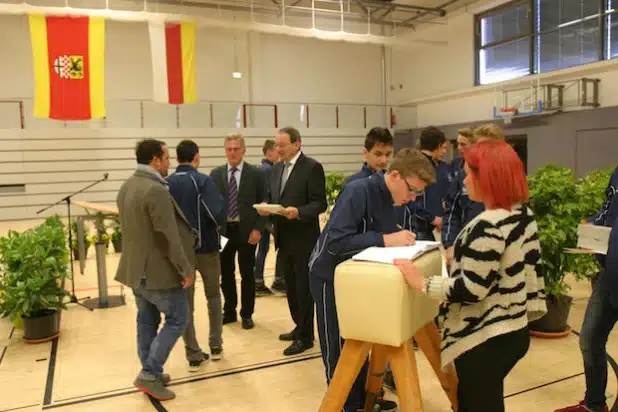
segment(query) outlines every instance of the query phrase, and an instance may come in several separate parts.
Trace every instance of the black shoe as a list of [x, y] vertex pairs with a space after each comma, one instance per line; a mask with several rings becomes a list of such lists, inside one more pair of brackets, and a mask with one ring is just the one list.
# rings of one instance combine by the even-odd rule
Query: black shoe
[[256, 326], [255, 325], [251, 317], [248, 318], [242, 318], [242, 328], [247, 330], [252, 329]]
[[397, 411], [398, 405], [393, 401], [386, 400], [382, 399], [381, 399], [376, 402], [379, 407], [380, 412], [393, 412]]
[[263, 285], [256, 285], [256, 297], [272, 296], [275, 293], [269, 289], [269, 288], [262, 284]]
[[237, 322], [237, 315], [235, 314], [224, 314], [223, 317], [222, 324], [226, 324], [233, 323]]
[[279, 336], [279, 340], [284, 341], [290, 341], [290, 342], [295, 340], [295, 336], [293, 330], [292, 332], [281, 334]]
[[287, 286], [282, 282], [274, 282], [271, 286], [271, 290], [280, 294], [287, 294]]
[[284, 350], [283, 354], [286, 356], [290, 356], [299, 354], [313, 347], [314, 346], [313, 342], [304, 342], [299, 340], [295, 340], [289, 347]]
[[220, 346], [216, 347], [212, 347], [211, 350], [211, 357], [213, 361], [217, 361], [222, 359], [223, 355], [223, 348]]
[[206, 353], [202, 353], [202, 358], [197, 360], [190, 360], [189, 363], [189, 368], [191, 372], [193, 372], [198, 371], [203, 363], [208, 361], [211, 357]]
[[384, 379], [383, 385], [390, 390], [396, 393], [396, 385], [394, 379], [394, 377], [391, 371], [386, 371]]

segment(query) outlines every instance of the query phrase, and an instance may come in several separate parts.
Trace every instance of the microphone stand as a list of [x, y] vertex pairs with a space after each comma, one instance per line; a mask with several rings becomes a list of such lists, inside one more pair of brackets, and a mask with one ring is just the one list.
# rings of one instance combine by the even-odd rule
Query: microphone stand
[[[90, 308], [79, 301], [91, 298], [90, 296], [78, 299], [75, 293], [74, 258], [72, 242], [73, 238], [72, 236], [71, 219], [71, 199], [75, 196], [108, 179], [109, 174], [105, 172], [102, 178], [77, 191], [42, 209], [37, 211], [36, 214], [38, 215], [51, 208], [64, 202], [66, 202], [67, 207], [68, 225], [68, 233], [69, 251], [70, 259], [71, 279], [72, 287], [71, 285], [70, 303], [75, 303], [93, 312], [93, 308]], [[61, 287], [64, 287], [64, 278], [62, 283], [63, 283]]]

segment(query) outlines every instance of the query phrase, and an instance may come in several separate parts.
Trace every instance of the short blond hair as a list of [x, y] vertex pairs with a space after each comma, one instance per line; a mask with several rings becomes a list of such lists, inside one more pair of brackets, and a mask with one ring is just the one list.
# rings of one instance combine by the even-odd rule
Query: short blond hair
[[428, 158], [419, 150], [411, 148], [403, 148], [397, 152], [388, 170], [389, 172], [396, 171], [400, 173], [405, 178], [416, 176], [427, 184], [435, 183], [436, 179], [436, 175], [434, 167]]
[[458, 135], [460, 135], [466, 138], [472, 143], [475, 141], [474, 130], [474, 129], [469, 127], [465, 127], [458, 130]]
[[233, 141], [238, 141], [244, 149], [245, 145], [245, 141], [243, 135], [240, 133], [233, 133], [231, 134], [230, 134], [225, 138], [224, 145], [228, 143], [226, 142]]
[[484, 138], [490, 140], [499, 140], [504, 141], [505, 137], [501, 128], [495, 124], [492, 123], [484, 125], [475, 128], [473, 134], [475, 142], [481, 138]]

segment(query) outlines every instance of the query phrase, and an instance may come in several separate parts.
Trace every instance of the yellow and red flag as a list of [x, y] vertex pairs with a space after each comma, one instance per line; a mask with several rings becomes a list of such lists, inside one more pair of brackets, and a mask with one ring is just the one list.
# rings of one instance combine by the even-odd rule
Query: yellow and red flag
[[104, 90], [104, 42], [105, 22], [103, 18], [93, 17], [80, 17], [29, 15], [29, 21], [32, 45], [35, 79], [34, 102], [34, 116], [62, 120], [85, 120], [105, 117]]
[[175, 23], [150, 21], [149, 26], [153, 80], [153, 100], [157, 102], [175, 104], [191, 103], [197, 101], [195, 79], [195, 24], [188, 22]]

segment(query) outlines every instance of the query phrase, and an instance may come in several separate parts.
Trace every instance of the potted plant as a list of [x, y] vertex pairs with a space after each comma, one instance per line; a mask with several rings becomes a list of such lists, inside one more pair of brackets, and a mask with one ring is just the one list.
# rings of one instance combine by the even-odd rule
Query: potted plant
[[[615, 168], [606, 168], [608, 169], [596, 170], [590, 172], [578, 182], [581, 190], [581, 200], [585, 215], [584, 219], [591, 217], [599, 210], [605, 201], [606, 197], [606, 190], [612, 174]], [[581, 275], [589, 279], [593, 288], [600, 269], [599, 261], [594, 256], [584, 256], [581, 261], [588, 259], [590, 262], [590, 268], [588, 273], [582, 273]]]
[[334, 172], [332, 173], [328, 173], [325, 178], [325, 189], [327, 201], [328, 206], [326, 212], [320, 216], [320, 222], [323, 227], [327, 222], [336, 200], [342, 187], [346, 177], [343, 173], [339, 172]]
[[330, 212], [334, 206], [336, 200], [342, 187], [346, 177], [343, 173], [337, 172], [327, 174], [325, 181], [325, 185], [327, 202], [329, 207], [327, 212]]
[[64, 297], [69, 295], [63, 288], [64, 280], [68, 278], [67, 267], [69, 253], [67, 248], [65, 227], [58, 217], [49, 218], [41, 225], [22, 233], [10, 231], [6, 237], [0, 238], [0, 265], [2, 269], [0, 280], [0, 290], [2, 297], [0, 304], [0, 316], [9, 317], [13, 322], [21, 316], [24, 326], [24, 340], [31, 343], [45, 342], [52, 339], [58, 335], [60, 310], [65, 309]]
[[591, 209], [596, 205], [582, 200], [586, 192], [584, 184], [576, 179], [572, 170], [554, 165], [547, 165], [528, 177], [530, 193], [530, 206], [534, 213], [538, 228], [538, 236], [541, 248], [541, 258], [540, 269], [544, 275], [548, 313], [542, 318], [530, 323], [530, 329], [535, 336], [552, 337], [566, 336], [570, 331], [567, 322], [573, 298], [568, 295], [569, 286], [564, 279], [570, 272], [579, 278], [591, 275], [596, 269], [596, 261], [589, 255], [565, 253], [565, 249], [577, 247], [577, 231], [579, 223], [593, 213]]
[[[72, 245], [73, 255], [75, 260], [80, 260], [79, 250], [78, 246], [77, 221], [73, 220], [71, 224], [72, 238]], [[88, 250], [90, 246], [90, 242], [89, 242], [87, 233], [88, 231], [86, 227], [84, 227], [83, 242], [84, 243], [85, 257], [86, 258], [88, 254]]]
[[99, 242], [105, 244], [106, 248], [106, 253], [109, 246], [110, 240], [110, 236], [107, 232], [107, 226], [105, 222], [105, 215], [101, 212], [96, 213], [96, 218], [94, 222], [94, 226], [97, 233], [90, 238], [91, 243], [94, 245]]
[[114, 221], [113, 229], [114, 229], [111, 236], [111, 240], [115, 251], [117, 253], [122, 253], [122, 237], [120, 225], [118, 218], [115, 218]]

